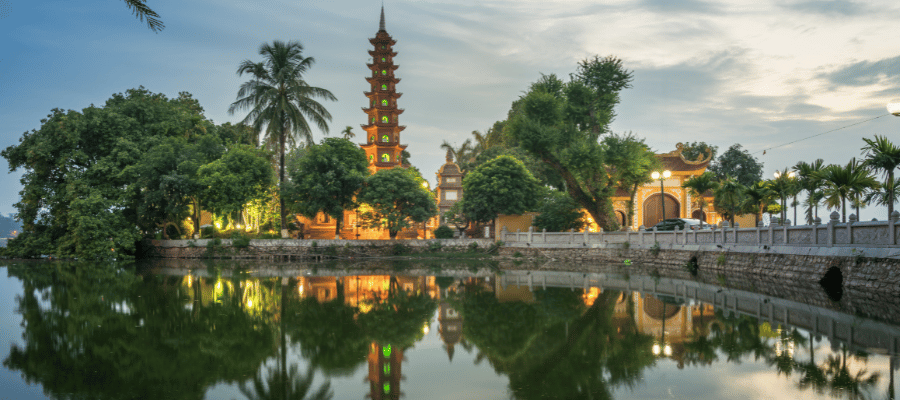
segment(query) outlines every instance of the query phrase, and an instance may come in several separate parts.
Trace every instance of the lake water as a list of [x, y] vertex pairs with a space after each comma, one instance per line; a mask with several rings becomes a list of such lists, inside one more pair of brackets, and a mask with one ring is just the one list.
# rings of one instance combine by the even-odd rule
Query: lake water
[[894, 399], [900, 329], [896, 321], [872, 320], [842, 313], [837, 304], [830, 308], [697, 282], [629, 275], [477, 270], [473, 268], [435, 270], [428, 274], [355, 272], [348, 270], [231, 270], [212, 266], [196, 269], [142, 269], [38, 263], [0, 266], [0, 399], [84, 398], [91, 399], [720, 399]]

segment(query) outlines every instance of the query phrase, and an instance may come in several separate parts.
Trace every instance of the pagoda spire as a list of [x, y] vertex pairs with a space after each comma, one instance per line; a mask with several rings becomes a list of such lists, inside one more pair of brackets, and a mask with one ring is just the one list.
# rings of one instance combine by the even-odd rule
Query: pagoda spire
[[385, 24], [384, 8], [382, 3], [381, 10], [380, 20], [379, 27], [379, 31], [386, 31]]

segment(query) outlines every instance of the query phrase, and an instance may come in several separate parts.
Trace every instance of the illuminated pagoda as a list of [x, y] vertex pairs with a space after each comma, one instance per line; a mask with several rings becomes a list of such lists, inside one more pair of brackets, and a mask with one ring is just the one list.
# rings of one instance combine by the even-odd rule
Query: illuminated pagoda
[[371, 76], [366, 79], [370, 86], [370, 91], [364, 93], [369, 101], [369, 107], [362, 110], [367, 114], [367, 124], [360, 125], [366, 132], [366, 143], [360, 146], [365, 150], [370, 169], [373, 173], [383, 169], [391, 169], [401, 164], [401, 153], [407, 146], [400, 144], [400, 132], [406, 128], [398, 124], [398, 116], [405, 110], [397, 108], [397, 100], [402, 94], [396, 92], [396, 84], [401, 80], [395, 77], [394, 72], [398, 67], [392, 62], [397, 53], [393, 51], [393, 45], [397, 43], [385, 30], [384, 10], [382, 5], [379, 29], [375, 38], [368, 39], [375, 49], [368, 52], [372, 57], [372, 62], [366, 65], [371, 71]]

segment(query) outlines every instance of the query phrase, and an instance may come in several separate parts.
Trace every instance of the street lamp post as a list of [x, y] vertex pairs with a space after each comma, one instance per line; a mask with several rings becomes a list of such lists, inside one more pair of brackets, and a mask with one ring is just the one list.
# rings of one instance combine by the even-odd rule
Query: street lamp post
[[[423, 239], [427, 239], [427, 220], [423, 222]], [[424, 189], [430, 192], [430, 187], [428, 181], [421, 182]]]
[[664, 179], [671, 177], [671, 171], [666, 170], [661, 172], [655, 171], [652, 172], [651, 177], [656, 180], [658, 179], [660, 182], [661, 191], [660, 192], [660, 199], [662, 214], [662, 220], [665, 220], [666, 218], [664, 198]]
[[[786, 185], [782, 185], [781, 188], [780, 193], [782, 201], [781, 220], [781, 224], [784, 224], [785, 218], [785, 213], [786, 205], [785, 194], [784, 190]], [[790, 171], [785, 174], [785, 179], [794, 179], [795, 175], [794, 171]], [[776, 170], [774, 173], [774, 177], [777, 179], [781, 179], [782, 173]], [[794, 224], [796, 225], [796, 206], [794, 206], [795, 218]], [[794, 202], [796, 202], [796, 194], [794, 194]]]

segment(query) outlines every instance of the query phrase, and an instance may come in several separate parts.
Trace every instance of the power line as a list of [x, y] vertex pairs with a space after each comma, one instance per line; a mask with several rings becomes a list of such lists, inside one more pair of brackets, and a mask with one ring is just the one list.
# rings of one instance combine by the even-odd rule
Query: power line
[[844, 129], [854, 126], [869, 122], [882, 117], [887, 116], [893, 114], [885, 114], [866, 120], [862, 121], [849, 125], [824, 132], [810, 136], [787, 143], [771, 147], [752, 153], [751, 154], [765, 153], [768, 150], [779, 148], [805, 140], [812, 138]]

